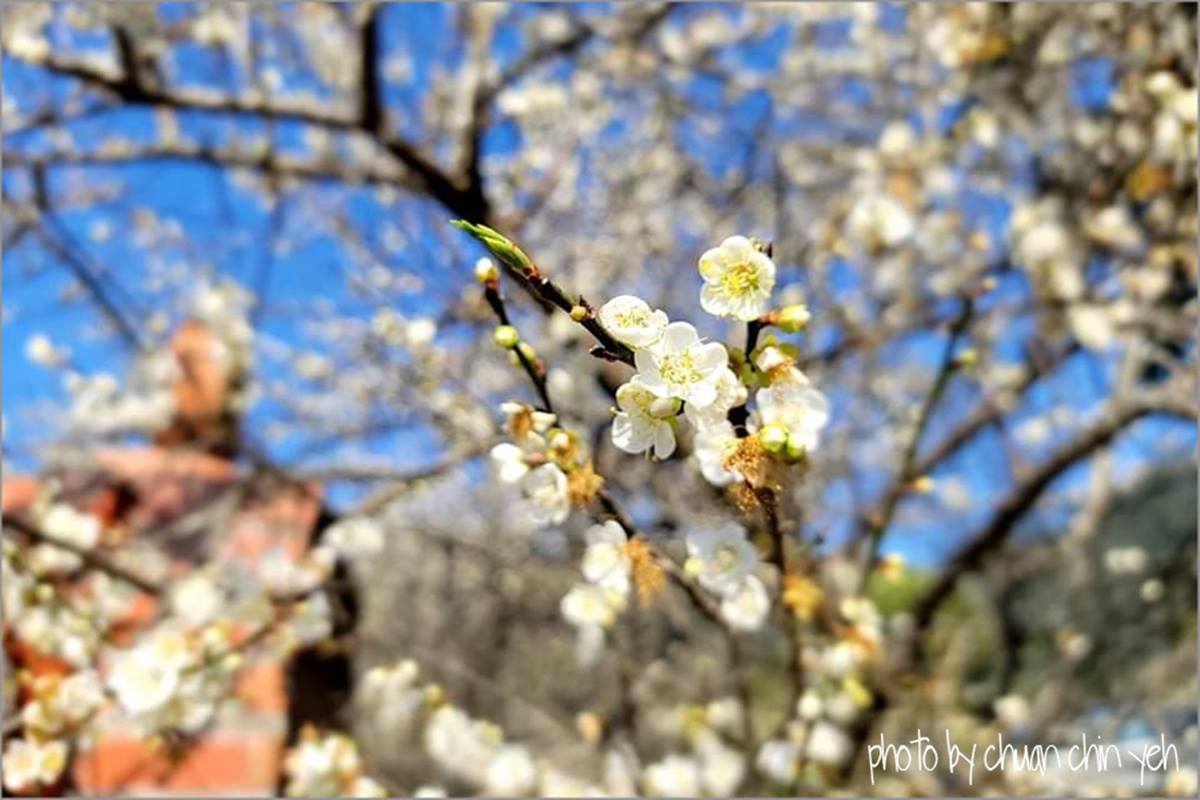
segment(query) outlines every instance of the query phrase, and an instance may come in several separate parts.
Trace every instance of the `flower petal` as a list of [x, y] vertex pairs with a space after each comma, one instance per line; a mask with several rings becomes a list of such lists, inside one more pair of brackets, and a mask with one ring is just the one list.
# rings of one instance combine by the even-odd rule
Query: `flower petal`
[[698, 264], [699, 272], [706, 281], [717, 280], [722, 272], [722, 261], [720, 248], [712, 248], [704, 253], [700, 258]]
[[668, 459], [673, 453], [676, 446], [676, 441], [673, 429], [670, 423], [659, 423], [656, 427], [654, 449], [655, 456], [660, 459]]
[[710, 342], [697, 347], [694, 358], [696, 366], [706, 374], [720, 370], [728, 365], [728, 354], [724, 346], [718, 342]]
[[619, 414], [614, 418], [611, 433], [611, 437], [614, 445], [622, 451], [633, 454], [643, 452], [651, 446], [652, 439], [647, 430], [647, 426], [635, 423], [628, 414]]
[[669, 390], [662, 378], [654, 356], [646, 350], [636, 350], [634, 355], [637, 372], [636, 379], [638, 383], [656, 395], [662, 397], [668, 396]]
[[702, 288], [700, 298], [701, 307], [706, 312], [715, 316], [726, 316], [729, 311], [729, 299], [716, 283], [706, 283]]
[[717, 395], [717, 391], [712, 382], [699, 382], [688, 387], [686, 391], [686, 395], [683, 399], [687, 402], [695, 405], [701, 409], [710, 405], [716, 400]]
[[690, 323], [680, 321], [667, 324], [660, 340], [656, 345], [656, 349], [661, 353], [670, 354], [680, 352], [697, 343], [699, 339], [697, 331]]

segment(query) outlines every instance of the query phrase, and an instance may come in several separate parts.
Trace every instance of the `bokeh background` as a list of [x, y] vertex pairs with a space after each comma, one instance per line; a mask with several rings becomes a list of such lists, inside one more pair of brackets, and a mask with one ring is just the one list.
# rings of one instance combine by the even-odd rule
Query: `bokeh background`
[[[354, 738], [361, 771], [395, 794], [436, 786], [457, 794], [482, 788], [399, 735], [392, 702], [361, 698], [368, 670], [409, 658], [472, 716], [493, 721], [573, 782], [536, 791], [620, 789], [606, 749], [621, 728], [644, 765], [682, 748], [687, 724], [731, 691], [721, 636], [674, 593], [630, 622], [620, 648], [582, 665], [558, 601], [577, 578], [586, 514], [538, 529], [488, 467], [487, 450], [502, 439], [500, 402], [535, 397], [490, 338], [494, 321], [471, 274], [482, 249], [447, 224], [452, 217], [487, 223], [517, 241], [557, 283], [596, 302], [630, 292], [738, 346], [743, 332], [699, 311], [698, 255], [736, 232], [772, 242], [780, 300], [808, 304], [813, 322], [798, 338], [803, 368], [831, 400], [832, 421], [804, 476], [783, 497], [791, 538], [811, 545], [829, 594], [864, 582], [889, 638], [921, 645], [884, 647], [868, 706], [848, 722], [845, 752], [781, 787], [748, 759], [738, 792], [870, 790], [861, 744], [882, 731], [906, 741], [918, 727], [984, 740], [998, 731], [1027, 742], [1171, 740], [1184, 762], [1139, 784], [1136, 768], [1084, 775], [1007, 771], [966, 786], [947, 773], [893, 775], [873, 789], [887, 793], [1195, 792], [1196, 700], [1195, 238], [1197, 129], [1195, 5], [1179, 4], [511, 4], [8, 3], [3, 6], [3, 377], [5, 513], [24, 519], [48, 490], [105, 521], [99, 553], [177, 584], [190, 573], [222, 574], [232, 551], [254, 572], [283, 548], [295, 567], [339, 519], [370, 518], [384, 533], [381, 551], [358, 561], [340, 557], [320, 590], [334, 598], [330, 638], [280, 657], [278, 744], [298, 742], [307, 723]], [[590, 357], [587, 333], [506, 283], [513, 320], [545, 361], [558, 408], [592, 438], [597, 466], [648, 537], [675, 554], [686, 531], [739, 517], [739, 508], [701, 478], [687, 443], [665, 464], [624, 455], [607, 440], [613, 391], [628, 370]], [[86, 738], [53, 790], [197, 787], [196, 734], [168, 736], [167, 768], [104, 772], [119, 757]], [[783, 636], [770, 630], [746, 638], [753, 727], [765, 734], [791, 716]], [[6, 738], [21, 738], [31, 650], [6, 593]], [[94, 563], [51, 582], [98, 605]], [[283, 768], [253, 780], [243, 770], [215, 790], [287, 788]], [[224, 709], [238, 697], [213, 699], [229, 732], [250, 726]], [[5, 529], [15, 547], [32, 546], [29, 531]], [[39, 640], [40, 651], [62, 648], [54, 628]], [[92, 661], [58, 654], [67, 674]], [[182, 625], [167, 612], [149, 625]], [[106, 634], [98, 648], [129, 646]]]

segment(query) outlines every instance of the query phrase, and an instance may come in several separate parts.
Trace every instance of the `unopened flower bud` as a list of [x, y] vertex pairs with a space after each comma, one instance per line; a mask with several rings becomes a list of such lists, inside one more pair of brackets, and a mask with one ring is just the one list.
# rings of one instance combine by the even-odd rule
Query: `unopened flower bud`
[[493, 229], [483, 225], [475, 224], [462, 220], [453, 220], [451, 224], [469, 234], [482, 243], [494, 256], [511, 269], [528, 275], [536, 273], [536, 269], [526, 254], [517, 246], [501, 234]]
[[446, 695], [444, 689], [438, 684], [434, 683], [427, 686], [424, 691], [424, 698], [427, 704], [433, 707], [441, 706], [446, 701]]
[[926, 474], [915, 479], [911, 484], [912, 490], [920, 494], [928, 494], [932, 492], [935, 487], [935, 481]]
[[811, 315], [806, 305], [802, 303], [797, 303], [786, 306], [780, 310], [777, 323], [778, 327], [786, 333], [797, 333], [804, 330], [811, 319]]
[[569, 434], [562, 430], [555, 430], [550, 436], [548, 442], [550, 449], [555, 452], [561, 454], [567, 452], [571, 446], [571, 439]]
[[788, 432], [786, 428], [781, 425], [775, 424], [769, 424], [760, 430], [758, 434], [759, 439], [764, 449], [771, 453], [780, 454], [784, 452], [787, 446], [788, 438]]
[[497, 326], [493, 334], [493, 339], [498, 346], [505, 349], [514, 349], [520, 342], [519, 332], [512, 325], [501, 325]]
[[681, 404], [679, 400], [675, 398], [657, 398], [650, 403], [649, 408], [650, 415], [656, 418], [664, 419], [676, 416]]
[[955, 362], [956, 366], [963, 368], [969, 368], [978, 363], [978, 352], [973, 348], [966, 348], [956, 355]]
[[569, 315], [572, 320], [578, 323], [583, 321], [588, 318], [589, 312], [587, 308], [582, 305], [576, 304], [570, 310]]
[[799, 460], [805, 458], [807, 451], [805, 446], [801, 441], [799, 437], [789, 434], [785, 448], [785, 452], [788, 458], [794, 460]]
[[587, 711], [579, 714], [576, 718], [576, 727], [579, 734], [584, 741], [590, 744], [594, 744], [599, 741], [603, 731], [603, 722], [600, 716], [593, 712]]
[[537, 358], [537, 354], [533, 347], [526, 342], [521, 342], [517, 345], [520, 352], [530, 363], [535, 362]]
[[475, 264], [474, 274], [477, 281], [483, 284], [494, 282], [499, 279], [499, 272], [494, 262], [490, 258], [482, 257]]
[[217, 627], [213, 626], [205, 629], [201, 635], [201, 642], [202, 646], [206, 651], [213, 652], [220, 650], [227, 645], [227, 639], [222, 630]]

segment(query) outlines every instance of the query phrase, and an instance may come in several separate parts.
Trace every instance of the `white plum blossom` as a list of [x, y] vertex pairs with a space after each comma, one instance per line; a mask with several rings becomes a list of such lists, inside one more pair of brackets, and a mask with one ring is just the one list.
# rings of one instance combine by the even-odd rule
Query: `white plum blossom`
[[576, 628], [576, 641], [575, 652], [578, 665], [586, 668], [594, 665], [602, 653], [604, 648], [605, 636], [604, 629], [596, 625], [584, 625]]
[[348, 559], [367, 559], [379, 554], [384, 548], [384, 534], [380, 523], [376, 520], [364, 517], [352, 517], [339, 521], [326, 530], [324, 536], [325, 542], [339, 554]]
[[718, 423], [710, 423], [699, 429], [693, 441], [693, 450], [703, 476], [709, 483], [719, 487], [743, 480], [741, 473], [726, 466], [729, 457], [736, 451], [739, 442], [732, 424], [726, 420]]
[[644, 783], [647, 795], [660, 797], [696, 797], [700, 795], [700, 767], [694, 759], [676, 754], [670, 754], [660, 761], [646, 767], [644, 774]]
[[610, 628], [615, 621], [617, 614], [624, 606], [625, 600], [621, 594], [592, 584], [576, 584], [561, 600], [560, 607], [563, 618], [577, 628], [597, 627], [601, 629]]
[[55, 740], [43, 742], [19, 738], [5, 742], [3, 759], [3, 786], [13, 792], [24, 792], [39, 786], [48, 786], [57, 781], [66, 765], [67, 757], [66, 742]]
[[828, 402], [824, 394], [811, 385], [805, 375], [797, 369], [791, 369], [787, 380], [774, 383], [756, 394], [756, 402], [763, 425], [778, 425], [787, 431], [789, 449], [798, 448], [806, 452], [813, 452], [818, 446], [820, 432], [830, 420]]
[[290, 796], [347, 796], [364, 797], [387, 796], [375, 781], [361, 774], [363, 764], [354, 740], [345, 734], [329, 733], [318, 737], [305, 737], [285, 755], [284, 772], [287, 777], [286, 794]]
[[310, 645], [326, 639], [332, 634], [332, 610], [326, 591], [315, 591], [302, 602], [296, 605], [294, 613], [288, 622], [288, 628], [296, 641], [301, 644]]
[[582, 572], [587, 581], [603, 589], [613, 591], [624, 595], [629, 593], [631, 563], [626, 550], [627, 537], [624, 530], [619, 523], [609, 520], [602, 524], [591, 526], [586, 533], [587, 546], [582, 561]]
[[745, 710], [739, 700], [733, 697], [717, 698], [709, 702], [706, 708], [706, 721], [714, 729], [728, 734], [732, 734], [741, 729], [744, 719]]
[[699, 260], [699, 270], [705, 282], [701, 295], [701, 306], [707, 312], [714, 315], [745, 321], [753, 320], [765, 313], [776, 279], [776, 269], [772, 260], [744, 236], [732, 236], [723, 241], [720, 245], [705, 252]]
[[451, 774], [477, 784], [484, 780], [487, 768], [501, 743], [501, 733], [495, 726], [480, 720], [473, 720], [464, 710], [446, 704], [433, 712], [424, 731], [424, 741], [425, 749], [438, 765]]
[[1152, 578], [1143, 582], [1139, 588], [1139, 595], [1143, 601], [1149, 604], [1156, 603], [1162, 599], [1165, 593], [1165, 586], [1161, 580], [1156, 578]]
[[616, 398], [619, 410], [614, 419], [611, 434], [613, 443], [624, 452], [637, 454], [652, 449], [656, 458], [665, 459], [673, 453], [676, 445], [674, 429], [671, 421], [678, 410], [679, 402], [673, 398], [661, 397], [652, 392], [636, 378], [617, 389]]
[[699, 430], [726, 422], [729, 410], [746, 402], [749, 391], [732, 370], [727, 367], [720, 372], [715, 382], [717, 394], [713, 402], [704, 407], [698, 407], [692, 404], [686, 405], [684, 409], [687, 419]]
[[173, 612], [189, 626], [198, 627], [216, 618], [221, 609], [222, 597], [221, 591], [211, 578], [201, 572], [185, 577], [172, 587], [170, 595], [170, 604]]
[[31, 363], [48, 368], [61, 366], [66, 363], [69, 357], [68, 352], [55, 346], [51, 340], [44, 334], [39, 333], [30, 337], [25, 344], [25, 356]]
[[796, 716], [800, 719], [807, 721], [812, 721], [817, 719], [822, 715], [824, 708], [824, 704], [817, 692], [812, 689], [808, 689], [801, 696], [797, 702], [796, 711]]
[[[79, 511], [65, 503], [53, 503], [41, 518], [42, 530], [52, 539], [79, 550], [92, 550], [99, 542], [102, 527], [98, 517]], [[82, 566], [82, 559], [78, 554], [63, 547], [57, 547], [51, 544], [42, 544], [34, 548], [31, 554], [31, 563], [42, 573], [70, 572]]]
[[741, 753], [723, 744], [720, 739], [710, 731], [706, 731], [708, 735], [699, 737], [695, 748], [700, 761], [701, 782], [706, 794], [713, 797], [727, 797], [732, 795], [743, 780], [745, 773], [745, 760]]
[[560, 611], [566, 621], [574, 627], [577, 633], [576, 654], [580, 666], [590, 666], [601, 653], [604, 641], [604, 630], [613, 626], [618, 614], [625, 608], [628, 586], [622, 592], [588, 583], [576, 584], [560, 601]]
[[1104, 554], [1104, 561], [1106, 570], [1113, 575], [1121, 575], [1125, 574], [1138, 575], [1145, 571], [1148, 561], [1146, 552], [1143, 548], [1135, 546], [1109, 548]]
[[722, 617], [731, 628], [742, 631], [753, 631], [759, 629], [765, 621], [770, 609], [770, 599], [763, 583], [755, 576], [749, 575], [734, 592], [724, 597], [721, 606]]
[[542, 435], [557, 423], [557, 416], [550, 412], [538, 410], [524, 403], [508, 401], [501, 404], [500, 408], [506, 417], [506, 427], [512, 434], [515, 443], [529, 452], [535, 452], [544, 448], [545, 442]]
[[848, 641], [838, 641], [823, 650], [820, 657], [820, 667], [822, 672], [831, 678], [838, 679], [845, 677], [857, 669], [862, 660], [862, 650]]
[[668, 324], [668, 318], [664, 311], [652, 309], [644, 300], [632, 295], [621, 295], [611, 299], [600, 308], [597, 315], [600, 322], [616, 339], [636, 349], [650, 346], [659, 340]]
[[716, 400], [718, 392], [716, 384], [728, 362], [728, 355], [723, 345], [716, 342], [703, 343], [693, 325], [685, 322], [676, 322], [668, 325], [659, 341], [649, 348], [635, 351], [635, 360], [639, 381], [658, 397], [673, 397], [701, 407], [707, 406]]
[[41, 520], [43, 531], [52, 538], [81, 549], [90, 550], [96, 546], [100, 538], [101, 524], [97, 517], [77, 510], [73, 507], [64, 503], [56, 503], [50, 507]]
[[756, 768], [770, 780], [778, 784], [787, 785], [794, 782], [798, 773], [798, 763], [800, 755], [800, 749], [795, 743], [784, 739], [772, 739], [763, 743], [759, 749], [756, 760]]
[[534, 523], [540, 525], [557, 525], [566, 520], [570, 511], [567, 480], [565, 473], [556, 464], [543, 464], [524, 475], [520, 481], [520, 487], [524, 496], [527, 500], [527, 509]]
[[483, 788], [486, 795], [496, 797], [528, 796], [535, 789], [538, 776], [537, 767], [527, 748], [519, 745], [505, 745], [498, 750], [488, 766], [485, 774]]
[[64, 720], [71, 725], [78, 724], [104, 704], [106, 700], [101, 680], [97, 672], [91, 668], [74, 673], [60, 682], [55, 697], [55, 703]]
[[498, 477], [501, 482], [507, 484], [516, 484], [531, 470], [526, 460], [527, 452], [513, 443], [504, 442], [496, 445], [490, 450], [490, 457], [497, 470]]
[[870, 193], [863, 196], [854, 205], [847, 217], [846, 223], [849, 236], [869, 250], [876, 251], [898, 246], [912, 237], [916, 231], [916, 222], [912, 214], [897, 200], [884, 194]]
[[143, 645], [119, 657], [106, 680], [121, 707], [130, 714], [137, 715], [153, 712], [167, 704], [180, 685], [180, 666], [175, 659], [164, 658], [159, 648], [149, 645]]
[[732, 524], [717, 528], [707, 528], [687, 534], [687, 547], [689, 555], [687, 568], [705, 588], [723, 596], [728, 596], [736, 593], [758, 564], [758, 555], [753, 545], [746, 537], [745, 531], [740, 525]]
[[828, 721], [820, 720], [813, 726], [806, 741], [806, 756], [814, 762], [835, 766], [839, 766], [845, 763], [852, 755], [853, 745], [847, 733], [841, 728]]

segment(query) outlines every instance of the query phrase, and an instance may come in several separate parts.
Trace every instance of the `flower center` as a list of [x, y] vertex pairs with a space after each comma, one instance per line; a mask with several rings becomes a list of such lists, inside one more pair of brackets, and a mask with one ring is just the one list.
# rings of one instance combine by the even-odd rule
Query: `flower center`
[[645, 310], [637, 308], [632, 308], [627, 310], [619, 312], [614, 315], [617, 324], [621, 327], [627, 328], [644, 326], [648, 319], [648, 315]]
[[699, 382], [703, 377], [698, 369], [690, 352], [684, 352], [678, 354], [663, 356], [659, 363], [659, 371], [664, 381], [671, 385], [686, 385]]
[[726, 545], [720, 547], [714, 555], [714, 563], [718, 570], [722, 572], [728, 572], [733, 570], [737, 564], [737, 555], [732, 547]]
[[728, 295], [741, 296], [759, 291], [760, 287], [760, 280], [758, 271], [751, 262], [743, 261], [729, 266], [720, 277], [720, 286]]

